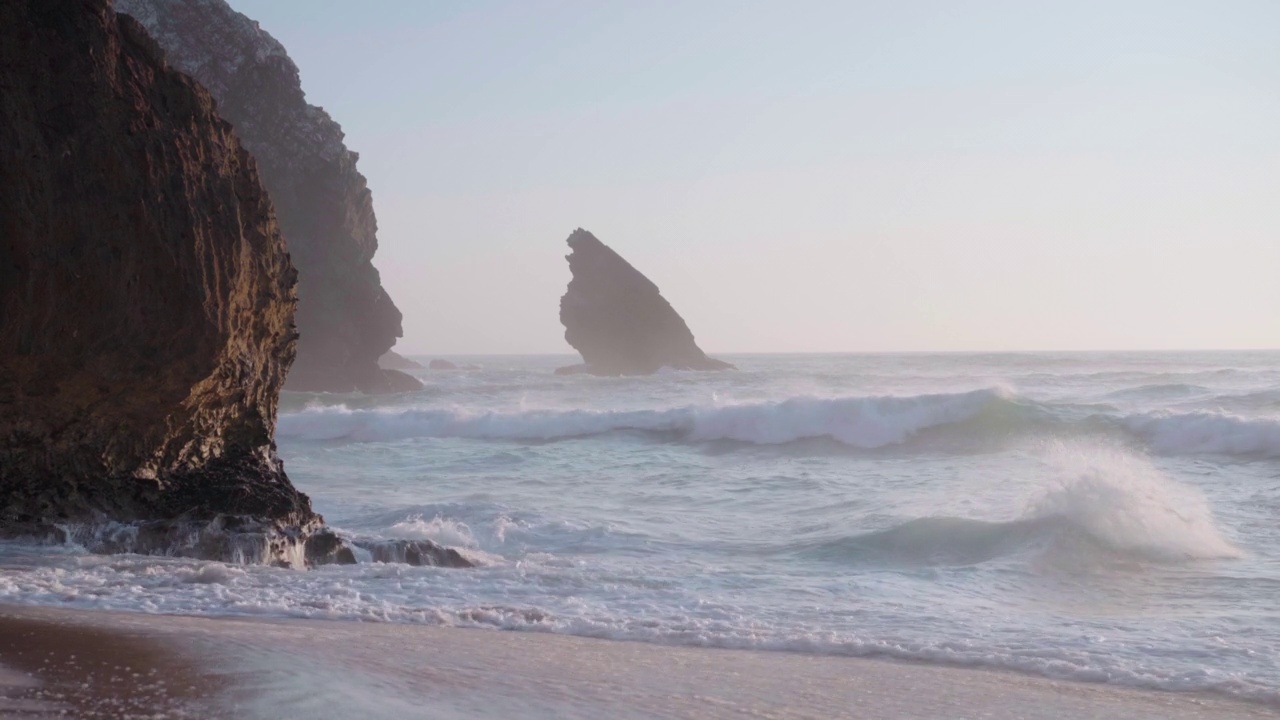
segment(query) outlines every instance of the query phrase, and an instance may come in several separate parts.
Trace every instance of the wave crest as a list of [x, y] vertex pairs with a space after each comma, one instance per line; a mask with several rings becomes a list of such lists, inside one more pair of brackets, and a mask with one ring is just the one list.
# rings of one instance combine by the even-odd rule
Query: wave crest
[[278, 437], [315, 441], [379, 442], [416, 438], [467, 438], [497, 440], [550, 441], [620, 432], [646, 432], [685, 442], [730, 441], [761, 445], [781, 445], [809, 439], [830, 439], [852, 448], [873, 449], [906, 443], [923, 432], [946, 428], [958, 432], [961, 441], [979, 445], [1004, 444], [1009, 436], [1033, 434], [1063, 438], [1099, 436], [1143, 444], [1156, 453], [1168, 455], [1216, 454], [1280, 458], [1280, 419], [1244, 417], [1223, 412], [1145, 413], [1122, 415], [1105, 406], [1058, 405], [1031, 401], [1001, 387], [963, 392], [907, 396], [793, 397], [781, 400], [712, 404], [636, 410], [538, 409], [483, 411], [460, 408], [352, 408], [344, 405], [315, 407], [279, 416]]
[[521, 440], [554, 440], [624, 431], [671, 433], [686, 441], [728, 440], [759, 444], [782, 444], [808, 438], [831, 438], [854, 447], [870, 449], [903, 442], [922, 429], [960, 422], [974, 416], [996, 403], [1009, 402], [1006, 390], [984, 389], [961, 393], [927, 395], [829, 398], [797, 397], [776, 401], [623, 411], [574, 409], [531, 409], [505, 412], [450, 409], [375, 410], [326, 407], [280, 416], [277, 432], [280, 437], [312, 440], [386, 441], [420, 437], [449, 437]]
[[806, 549], [806, 554], [823, 559], [856, 562], [916, 565], [969, 565], [1026, 552], [1039, 551], [1074, 567], [1099, 559], [1123, 559], [1147, 562], [1169, 563], [1241, 557], [1241, 551], [1221, 536], [1205, 497], [1194, 488], [1175, 482], [1146, 460], [1116, 448], [1054, 444], [1044, 456], [1050, 473], [1049, 483], [1018, 520], [1000, 522], [941, 516], [918, 518], [881, 530], [825, 542]]

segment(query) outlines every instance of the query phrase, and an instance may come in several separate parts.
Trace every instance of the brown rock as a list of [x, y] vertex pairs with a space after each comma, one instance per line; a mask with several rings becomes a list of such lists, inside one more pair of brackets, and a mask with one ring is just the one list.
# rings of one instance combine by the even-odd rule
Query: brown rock
[[567, 257], [573, 277], [560, 304], [560, 320], [566, 329], [564, 338], [583, 356], [584, 364], [557, 369], [557, 374], [636, 375], [651, 374], [664, 367], [691, 370], [717, 370], [734, 368], [731, 364], [710, 358], [698, 347], [686, 323], [661, 295], [657, 286], [592, 234], [579, 227], [567, 239], [572, 251]]
[[[165, 67], [160, 50], [137, 23], [113, 13], [109, 0], [0, 0], [0, 535], [39, 534], [56, 522], [141, 521], [153, 538], [194, 526], [205, 532], [190, 553], [229, 558], [237, 551], [223, 539], [255, 537], [261, 559], [283, 559], [319, 527], [320, 519], [285, 476], [272, 440], [278, 392], [295, 351], [293, 321], [295, 275], [252, 158], [214, 109], [212, 98], [190, 79]], [[87, 543], [112, 542], [92, 532]]]
[[357, 154], [344, 147], [342, 130], [322, 108], [307, 104], [296, 66], [276, 39], [222, 0], [116, 0], [116, 11], [136, 16], [165, 51], [170, 64], [201, 82], [217, 101], [220, 114], [232, 123], [242, 141], [256, 159], [299, 274], [297, 320], [299, 332], [297, 359], [287, 379], [287, 390], [380, 393], [420, 389], [422, 384], [410, 375], [382, 370], [377, 361], [402, 334], [400, 312], [380, 284], [379, 274], [371, 262], [377, 248], [376, 219], [366, 179], [356, 169]]

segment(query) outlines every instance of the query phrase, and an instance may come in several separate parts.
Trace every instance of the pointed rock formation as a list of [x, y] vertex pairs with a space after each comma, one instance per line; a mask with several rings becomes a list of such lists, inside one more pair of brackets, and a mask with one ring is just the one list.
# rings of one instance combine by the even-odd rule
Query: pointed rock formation
[[566, 256], [573, 276], [560, 303], [560, 319], [566, 330], [564, 339], [582, 355], [584, 364], [557, 369], [558, 374], [587, 373], [599, 375], [640, 375], [653, 373], [664, 367], [675, 369], [710, 370], [733, 369], [731, 364], [710, 358], [698, 347], [686, 323], [660, 294], [658, 287], [614, 251], [588, 232], [579, 227], [566, 240], [573, 251]]
[[299, 333], [297, 359], [287, 379], [286, 390], [381, 393], [420, 389], [422, 383], [399, 370], [381, 368], [377, 361], [401, 335], [401, 313], [381, 286], [379, 274], [371, 262], [377, 248], [376, 220], [366, 179], [356, 170], [357, 154], [345, 148], [341, 127], [321, 108], [306, 103], [297, 68], [278, 41], [222, 0], [115, 0], [116, 11], [134, 16], [162, 46], [171, 65], [201, 82], [217, 101], [219, 114], [231, 122], [245, 147], [254, 154], [299, 275], [297, 321]]

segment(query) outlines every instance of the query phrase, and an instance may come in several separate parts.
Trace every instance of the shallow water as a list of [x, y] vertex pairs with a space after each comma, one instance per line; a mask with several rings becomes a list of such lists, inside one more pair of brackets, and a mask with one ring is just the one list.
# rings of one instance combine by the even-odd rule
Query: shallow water
[[423, 372], [424, 392], [382, 398], [286, 393], [277, 438], [289, 473], [331, 523], [352, 536], [429, 538], [461, 549], [483, 567], [466, 571], [373, 564], [303, 572], [162, 558], [88, 556], [75, 547], [0, 546], [0, 601], [201, 614], [295, 616], [488, 626], [682, 644], [908, 658], [1165, 689], [1200, 689], [1280, 703], [1280, 528], [1280, 353], [736, 356], [740, 371], [616, 379], [552, 375], [563, 357], [455, 358], [478, 368]]

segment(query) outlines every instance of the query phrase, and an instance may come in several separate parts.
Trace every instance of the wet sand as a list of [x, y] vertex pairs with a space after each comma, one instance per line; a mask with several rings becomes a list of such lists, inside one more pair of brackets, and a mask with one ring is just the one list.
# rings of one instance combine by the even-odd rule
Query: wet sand
[[112, 626], [110, 619], [87, 613], [42, 612], [0, 607], [0, 706], [0, 718], [37, 718], [50, 717], [105, 718], [201, 717], [213, 707], [208, 701], [220, 698], [221, 688], [200, 672], [200, 658], [170, 646], [163, 633], [158, 636], [145, 629]]
[[64, 711], [71, 717], [382, 718], [1026, 718], [1122, 718], [1132, 720], [1278, 717], [1280, 709], [1201, 694], [1153, 692], [1100, 685], [1065, 682], [992, 671], [786, 653], [675, 647], [544, 634], [333, 621], [201, 618], [0, 606], [0, 696], [0, 717], [53, 717]]

